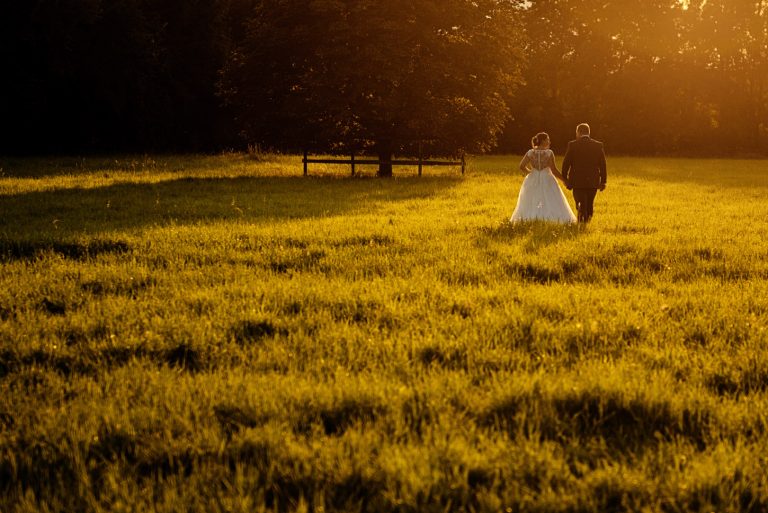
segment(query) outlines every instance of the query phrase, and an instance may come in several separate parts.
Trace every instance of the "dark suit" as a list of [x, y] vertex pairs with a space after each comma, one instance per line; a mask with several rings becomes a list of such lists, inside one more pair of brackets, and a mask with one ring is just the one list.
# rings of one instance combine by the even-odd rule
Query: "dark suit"
[[578, 212], [578, 222], [588, 222], [593, 214], [593, 204], [598, 189], [604, 188], [607, 180], [607, 169], [603, 143], [582, 135], [578, 140], [570, 141], [563, 161], [562, 170], [564, 181], [568, 188], [572, 189]]

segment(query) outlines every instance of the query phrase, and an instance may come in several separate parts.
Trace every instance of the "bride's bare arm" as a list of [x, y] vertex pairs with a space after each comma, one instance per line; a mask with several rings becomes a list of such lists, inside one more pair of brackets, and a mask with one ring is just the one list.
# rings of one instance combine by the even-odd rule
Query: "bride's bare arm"
[[530, 170], [529, 169], [530, 158], [528, 154], [526, 154], [521, 161], [519, 167], [521, 171], [525, 174], [528, 174]]
[[557, 167], [556, 161], [554, 157], [554, 155], [552, 159], [552, 164], [551, 171], [552, 173], [557, 179], [564, 180], [564, 178], [562, 174]]
[[564, 178], [562, 174], [559, 170], [556, 163], [556, 159], [553, 152], [552, 152], [551, 157], [551, 164], [550, 168], [552, 173], [557, 179], [564, 180]]

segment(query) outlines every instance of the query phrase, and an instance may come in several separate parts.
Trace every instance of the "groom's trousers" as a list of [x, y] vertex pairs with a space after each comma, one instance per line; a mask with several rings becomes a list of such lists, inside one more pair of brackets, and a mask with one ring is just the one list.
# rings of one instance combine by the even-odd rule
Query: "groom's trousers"
[[573, 188], [573, 194], [578, 214], [578, 222], [589, 222], [592, 217], [594, 201], [597, 193], [597, 189], [593, 189]]

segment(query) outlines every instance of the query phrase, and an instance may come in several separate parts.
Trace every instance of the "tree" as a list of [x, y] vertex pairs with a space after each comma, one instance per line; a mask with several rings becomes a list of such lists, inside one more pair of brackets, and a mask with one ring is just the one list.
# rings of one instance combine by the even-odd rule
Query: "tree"
[[526, 81], [512, 106], [515, 118], [508, 126], [501, 142], [505, 150], [519, 150], [532, 133], [540, 129], [551, 129], [554, 142], [561, 145], [573, 136], [573, 126], [580, 121], [591, 121], [612, 151], [638, 154], [681, 153], [691, 155], [765, 152], [768, 143], [768, 0], [648, 0], [641, 2], [621, 2], [613, 0], [531, 0], [523, 13], [528, 34]]
[[527, 42], [526, 52], [528, 64], [525, 71], [526, 82], [513, 104], [515, 117], [504, 136], [505, 150], [520, 150], [533, 133], [542, 129], [549, 130], [555, 144], [564, 151], [566, 141], [573, 138], [576, 124], [587, 121], [593, 124], [600, 138], [605, 138], [612, 150], [653, 152], [666, 136], [659, 134], [660, 123], [674, 122], [676, 115], [662, 121], [659, 113], [671, 113], [666, 107], [675, 102], [674, 90], [670, 89], [668, 71], [673, 67], [670, 61], [678, 46], [675, 14], [681, 8], [666, 0], [650, 0], [632, 3], [598, 0], [532, 0], [524, 13]]
[[707, 97], [713, 128], [719, 141], [728, 143], [730, 147], [744, 151], [755, 152], [768, 147], [768, 66], [768, 0], [711, 0], [707, 2], [698, 2], [690, 7], [689, 21], [691, 48], [691, 57], [706, 74], [706, 80], [699, 83], [705, 87], [702, 95]]
[[226, 133], [234, 131], [217, 95], [216, 82], [229, 48], [228, 11], [231, 3], [244, 4], [244, 0], [10, 0], [0, 4], [0, 67], [4, 79], [0, 81], [0, 114], [5, 132], [0, 139], [0, 153], [28, 153], [98, 151], [207, 150], [234, 139]]
[[379, 170], [380, 176], [391, 176], [391, 155], [397, 151], [408, 151], [413, 142], [432, 141], [432, 151], [485, 151], [494, 146], [509, 114], [509, 101], [519, 81], [521, 62], [518, 18], [522, 2], [507, 0], [263, 0], [250, 19], [246, 36], [237, 46], [223, 72], [222, 94], [238, 115], [244, 135], [251, 141], [294, 149], [310, 147], [334, 151], [374, 151], [383, 163]]

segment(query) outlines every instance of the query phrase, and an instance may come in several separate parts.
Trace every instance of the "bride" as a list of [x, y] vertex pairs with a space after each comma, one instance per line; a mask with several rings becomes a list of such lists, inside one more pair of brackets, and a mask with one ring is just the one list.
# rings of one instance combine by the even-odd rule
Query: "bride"
[[556, 166], [554, 153], [550, 148], [550, 140], [548, 134], [541, 132], [532, 138], [532, 149], [528, 151], [520, 163], [520, 169], [527, 174], [520, 189], [517, 205], [509, 221], [514, 222], [533, 220], [555, 221], [561, 223], [575, 223], [577, 219], [570, 207], [564, 194], [558, 184], [556, 178], [564, 179]]

